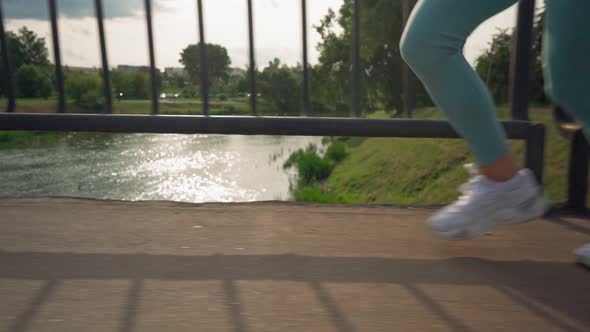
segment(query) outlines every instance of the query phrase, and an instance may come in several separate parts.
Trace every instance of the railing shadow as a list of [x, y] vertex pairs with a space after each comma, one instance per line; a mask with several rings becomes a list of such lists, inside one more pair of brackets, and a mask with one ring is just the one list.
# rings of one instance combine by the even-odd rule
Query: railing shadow
[[50, 298], [57, 288], [59, 284], [59, 282], [55, 280], [49, 280], [45, 282], [36, 295], [28, 305], [26, 309], [22, 314], [18, 316], [9, 331], [14, 332], [23, 332], [28, 331], [33, 318], [36, 316], [40, 309]]
[[559, 225], [569, 230], [577, 232], [581, 234], [587, 235], [590, 236], [590, 224], [589, 222], [587, 226], [583, 226], [564, 219], [556, 215], [549, 215], [548, 217], [543, 220]]
[[310, 288], [312, 289], [315, 295], [319, 302], [323, 305], [329, 316], [331, 320], [333, 325], [337, 331], [344, 332], [352, 332], [356, 331], [353, 325], [339, 307], [336, 301], [330, 295], [327, 289], [320, 283], [315, 281], [309, 283]]
[[231, 321], [235, 332], [247, 332], [248, 330], [246, 319], [243, 315], [243, 309], [241, 304], [241, 300], [239, 294], [239, 289], [236, 284], [234, 280], [224, 280], [223, 283], [225, 298], [224, 304], [226, 308], [227, 313]]
[[521, 294], [516, 290], [505, 287], [496, 287], [496, 291], [497, 290], [509, 298], [516, 303], [525, 308], [530, 312], [543, 319], [547, 324], [556, 328], [560, 331], [573, 332], [577, 332], [581, 330], [555, 317], [549, 312], [541, 306], [535, 303], [526, 297]]
[[436, 301], [430, 297], [422, 290], [418, 287], [413, 285], [406, 285], [406, 289], [421, 303], [434, 314], [449, 327], [451, 331], [458, 332], [471, 332], [472, 330], [455, 317], [451, 315], [440, 305]]
[[144, 284], [143, 280], [136, 279], [131, 282], [128, 294], [128, 298], [127, 303], [120, 330], [122, 332], [132, 332], [136, 330], [136, 322], [138, 314], [139, 306], [141, 297], [143, 292]]
[[[136, 254], [90, 254], [23, 252], [0, 252], [0, 279], [25, 280], [135, 280], [129, 291], [128, 307], [123, 322], [121, 331], [133, 331], [142, 284], [136, 280], [176, 280], [180, 281], [213, 280], [224, 281], [225, 300], [235, 331], [248, 331], [240, 306], [238, 293], [232, 280], [282, 280], [306, 282], [311, 285], [319, 301], [331, 317], [335, 327], [344, 331], [354, 331], [354, 327], [320, 285], [324, 282], [335, 283], [380, 283], [406, 285], [442, 284], [447, 285], [483, 285], [498, 289], [517, 289], [521, 295], [516, 303], [522, 305], [522, 298], [542, 304], [582, 326], [590, 326], [590, 317], [587, 310], [590, 305], [590, 287], [588, 272], [567, 262], [515, 261], [498, 261], [469, 258], [437, 259], [412, 259], [365, 257], [333, 257], [288, 255], [188, 256]], [[52, 281], [18, 320], [18, 326], [11, 331], [25, 331], [29, 321], [48, 298], [57, 281]], [[414, 288], [410, 288], [411, 293], [432, 312], [443, 319], [452, 330], [468, 331], [464, 324], [456, 320], [444, 319], [444, 312]], [[556, 321], [560, 317], [552, 317], [554, 326], [564, 331], [575, 331]], [[529, 310], [543, 319], [547, 319], [547, 311]]]

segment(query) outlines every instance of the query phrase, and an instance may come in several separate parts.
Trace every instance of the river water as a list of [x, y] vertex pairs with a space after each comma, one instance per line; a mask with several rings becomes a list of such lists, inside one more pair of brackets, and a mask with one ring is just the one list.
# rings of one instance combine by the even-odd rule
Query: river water
[[115, 134], [86, 134], [72, 133], [54, 142], [40, 145], [0, 149], [0, 197], [34, 197], [61, 196], [126, 200], [165, 200], [189, 202], [240, 202], [290, 199], [289, 184], [294, 172], [284, 171], [282, 165], [292, 151], [312, 143], [320, 144], [321, 138], [301, 137], [190, 135]]

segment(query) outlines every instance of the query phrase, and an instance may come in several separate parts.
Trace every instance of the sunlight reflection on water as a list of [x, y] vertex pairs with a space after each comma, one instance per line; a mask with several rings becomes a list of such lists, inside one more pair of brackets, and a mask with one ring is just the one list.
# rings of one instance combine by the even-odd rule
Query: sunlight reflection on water
[[167, 200], [191, 202], [239, 202], [282, 199], [289, 199], [289, 174], [281, 167], [289, 153], [310, 143], [320, 144], [321, 138], [297, 137], [191, 135], [152, 135], [145, 134], [123, 135], [91, 134], [71, 134], [58, 142], [41, 146], [0, 150], [0, 196], [12, 197], [66, 196], [108, 199], [141, 200]]

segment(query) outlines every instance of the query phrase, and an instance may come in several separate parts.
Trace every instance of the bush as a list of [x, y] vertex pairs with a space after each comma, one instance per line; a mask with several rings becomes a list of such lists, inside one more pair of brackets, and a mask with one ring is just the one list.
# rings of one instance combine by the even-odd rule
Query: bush
[[231, 105], [222, 105], [220, 115], [233, 115], [239, 113], [239, 111], [235, 105]]
[[90, 90], [81, 95], [80, 99], [77, 103], [81, 111], [91, 113], [97, 113], [101, 112], [104, 108], [105, 103], [104, 96], [101, 91], [97, 90]]
[[335, 107], [335, 111], [336, 115], [342, 116], [346, 116], [350, 114], [350, 105], [349, 105], [345, 103], [337, 103]]
[[181, 95], [185, 97], [186, 98], [193, 98], [197, 96], [198, 95], [198, 91], [197, 86], [193, 85], [187, 85], [189, 86], [185, 86], [183, 90], [181, 91]]
[[102, 82], [100, 77], [98, 73], [94, 74], [90, 74], [79, 72], [68, 72], [66, 76], [65, 84], [66, 94], [71, 98], [77, 101], [81, 100], [83, 95], [90, 91], [97, 91], [102, 89]]
[[324, 116], [331, 115], [332, 112], [333, 114], [333, 110], [322, 102], [314, 101], [312, 101], [311, 104], [312, 114], [315, 115], [320, 116]]
[[77, 72], [69, 72], [66, 76], [66, 94], [73, 99], [76, 105], [80, 107], [81, 111], [86, 112], [98, 112], [102, 110], [104, 106], [104, 98], [103, 94], [102, 81], [98, 74], [92, 74]]
[[332, 169], [332, 166], [330, 162], [320, 157], [315, 146], [311, 145], [304, 150], [299, 150], [291, 155], [284, 165], [285, 168], [289, 168], [295, 166], [297, 169], [299, 177], [299, 181], [303, 184], [310, 184], [314, 182], [324, 180], [329, 176]]
[[52, 83], [47, 73], [42, 69], [37, 66], [25, 64], [20, 67], [15, 73], [15, 77], [18, 94], [19, 97], [30, 98], [48, 98], [52, 92]]
[[270, 105], [274, 113], [281, 115], [288, 115], [299, 114], [301, 109], [300, 97], [301, 93], [299, 78], [297, 71], [284, 65], [281, 65], [280, 60], [275, 58], [258, 76], [259, 86], [259, 92]]
[[335, 163], [339, 162], [346, 158], [347, 154], [347, 150], [345, 144], [341, 142], [333, 142], [328, 148], [326, 152], [325, 158]]

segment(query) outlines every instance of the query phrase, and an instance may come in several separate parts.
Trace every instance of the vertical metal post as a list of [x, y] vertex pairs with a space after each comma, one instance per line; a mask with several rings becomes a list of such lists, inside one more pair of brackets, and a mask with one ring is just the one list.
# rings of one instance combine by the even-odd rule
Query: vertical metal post
[[256, 75], [256, 64], [255, 60], [254, 37], [254, 32], [253, 11], [252, 0], [247, 0], [248, 12], [249, 43], [249, 56], [250, 70], [249, 74], [250, 82], [250, 95], [251, 111], [255, 117], [257, 114], [257, 98]]
[[[402, 68], [402, 82], [403, 104], [405, 114], [407, 118], [412, 118], [414, 109], [416, 104], [415, 87], [415, 83], [416, 81], [413, 73], [407, 64], [403, 61]], [[403, 0], [402, 5], [403, 26], [406, 27], [411, 13], [414, 8], [416, 4], [417, 0]]]
[[492, 43], [490, 51], [488, 57], [488, 68], [486, 76], [486, 84], [489, 88], [490, 84], [492, 69], [494, 64], [493, 61], [493, 57], [490, 55], [494, 54], [496, 44], [495, 39]]
[[543, 180], [545, 153], [546, 130], [545, 126], [541, 124], [535, 124], [530, 128], [525, 141], [526, 146], [525, 159], [526, 167], [533, 171], [539, 183], [542, 184]]
[[519, 2], [518, 17], [515, 44], [512, 57], [512, 66], [511, 70], [512, 82], [511, 90], [512, 110], [512, 117], [516, 120], [529, 120], [528, 110], [531, 86], [532, 70], [532, 55], [533, 31], [535, 8], [535, 0], [522, 0]]
[[66, 110], [65, 96], [64, 89], [64, 84], [62, 68], [60, 46], [58, 24], [58, 19], [57, 0], [49, 0], [49, 9], [51, 22], [52, 34], [54, 57], [55, 66], [56, 84], [58, 95], [58, 112], [63, 114]]
[[112, 95], [111, 90], [110, 71], [108, 63], [108, 57], [106, 48], [106, 44], [104, 26], [104, 20], [102, 0], [95, 0], [95, 7], [97, 20], [101, 51], [103, 81], [104, 95], [105, 99], [104, 112], [108, 114], [112, 113]]
[[200, 69], [201, 81], [202, 107], [204, 116], [209, 116], [209, 91], [208, 69], [207, 46], [205, 38], [204, 17], [203, 11], [202, 0], [197, 0], [198, 14], [199, 25], [200, 49], [201, 64], [200, 62], [201, 71]]
[[148, 38], [149, 54], [150, 68], [151, 88], [152, 110], [152, 115], [156, 115], [159, 114], [159, 101], [158, 86], [155, 59], [154, 43], [153, 30], [152, 9], [151, 0], [145, 0], [145, 5], [147, 26]]
[[574, 209], [579, 210], [585, 210], [588, 190], [588, 173], [590, 153], [590, 147], [581, 129], [579, 130], [573, 135], [571, 146], [571, 151], [569, 164], [568, 189], [568, 206]]
[[3, 10], [2, 1], [0, 0], [0, 44], [1, 50], [2, 62], [4, 73], [3, 78], [4, 88], [4, 92], [8, 100], [7, 105], [6, 112], [14, 112], [16, 104], [15, 99], [15, 92], [13, 76], [9, 54], [4, 24], [4, 15]]
[[354, 0], [354, 9], [352, 27], [352, 93], [351, 112], [353, 116], [359, 117], [361, 113], [361, 72], [360, 49], [360, 25], [361, 7], [360, 0]]
[[308, 54], [308, 44], [307, 21], [307, 0], [302, 0], [302, 39], [303, 45], [302, 49], [303, 55], [303, 86], [302, 84], [303, 92], [302, 94], [303, 98], [303, 114], [306, 116], [310, 115], [311, 111], [310, 99], [309, 82]]

